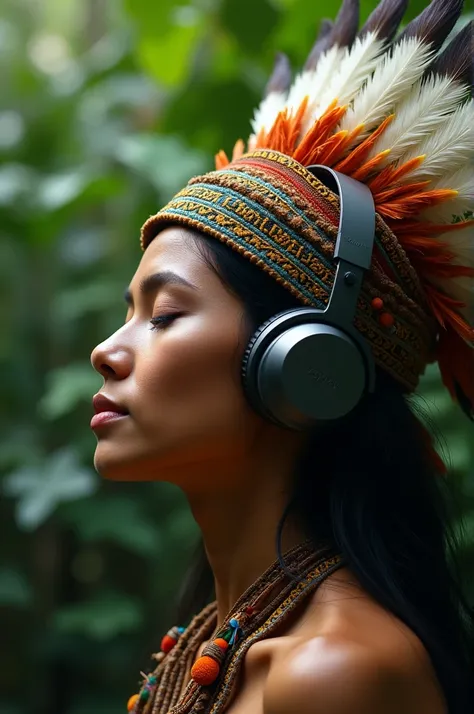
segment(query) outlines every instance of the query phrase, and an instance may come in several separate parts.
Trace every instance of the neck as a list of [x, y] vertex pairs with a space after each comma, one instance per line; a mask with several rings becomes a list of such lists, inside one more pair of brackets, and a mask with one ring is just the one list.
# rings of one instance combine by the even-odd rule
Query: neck
[[[194, 517], [201, 530], [208, 559], [214, 575], [218, 614], [218, 625], [221, 626], [239, 598], [265, 571], [277, 559], [276, 536], [278, 525], [289, 499], [289, 486], [294, 460], [289, 457], [288, 449], [277, 449], [273, 441], [271, 457], [268, 451], [238, 461], [220, 471], [213, 484], [206, 492], [187, 494]], [[305, 540], [303, 532], [289, 517], [282, 532], [281, 549], [283, 553]]]

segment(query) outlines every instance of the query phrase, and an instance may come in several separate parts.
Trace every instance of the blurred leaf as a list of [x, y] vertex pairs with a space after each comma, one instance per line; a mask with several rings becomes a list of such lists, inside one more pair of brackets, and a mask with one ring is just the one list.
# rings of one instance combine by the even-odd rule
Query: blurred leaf
[[[155, 37], [144, 37], [140, 42], [138, 48], [138, 54], [144, 69], [150, 73], [155, 79], [168, 86], [175, 86], [183, 82], [188, 73], [191, 62], [191, 58], [195, 50], [196, 42], [200, 35], [200, 27], [196, 25], [174, 27], [157, 41]], [[173, 62], [169, 61], [170, 56], [174, 57]]]
[[63, 521], [78, 534], [81, 539], [86, 542], [109, 541], [140, 555], [145, 556], [156, 555], [160, 548], [161, 542], [161, 534], [155, 524], [149, 520], [139, 502], [119, 496], [108, 496], [107, 498], [81, 501], [65, 506], [62, 512]]
[[29, 584], [24, 574], [17, 570], [12, 568], [0, 568], [0, 606], [4, 606], [20, 608], [24, 608], [30, 606], [33, 600], [33, 593]]
[[[56, 319], [61, 322], [76, 321], [87, 313], [94, 312], [99, 312], [117, 305], [118, 297], [123, 287], [114, 281], [102, 280], [97, 282], [91, 281], [84, 285], [67, 289], [58, 294], [53, 303], [52, 312]], [[80, 372], [83, 371], [84, 380], [86, 372], [91, 372], [91, 367], [81, 363], [78, 367]]]
[[83, 169], [75, 169], [64, 173], [43, 178], [38, 188], [37, 199], [39, 206], [46, 210], [55, 210], [69, 203], [78, 197], [83, 191], [90, 180], [88, 172]]
[[7, 164], [0, 168], [0, 207], [8, 205], [23, 198], [27, 198], [37, 185], [35, 172], [28, 167], [17, 163]]
[[120, 192], [124, 187], [123, 181], [118, 177], [99, 176], [91, 167], [90, 169], [76, 168], [63, 173], [44, 177], [40, 181], [35, 200], [35, 207], [45, 211], [56, 211], [76, 201], [80, 198], [93, 199], [102, 199]]
[[159, 192], [165, 201], [184, 186], [191, 177], [205, 170], [206, 164], [206, 158], [203, 153], [189, 148], [181, 139], [171, 136], [155, 136], [143, 134], [124, 138], [116, 149], [117, 158], [129, 167], [151, 182]]
[[138, 601], [122, 593], [111, 591], [107, 591], [98, 594], [94, 599], [77, 604], [62, 608], [55, 613], [53, 621], [56, 628], [63, 632], [78, 633], [99, 641], [106, 641], [123, 633], [136, 631], [142, 623], [142, 612]]
[[169, 24], [171, 20], [173, 8], [178, 4], [184, 5], [187, 3], [176, 3], [176, 0], [160, 0], [160, 2], [149, 2], [149, 0], [125, 0], [125, 7], [130, 17], [132, 17], [141, 35], [145, 34], [152, 33], [157, 37], [167, 32]]
[[90, 401], [93, 395], [100, 388], [102, 381], [101, 377], [95, 372], [89, 363], [71, 363], [64, 367], [58, 368], [50, 372], [46, 377], [46, 392], [38, 406], [39, 414], [47, 419], [56, 419], [71, 411], [81, 401], [86, 400]]
[[67, 447], [54, 453], [42, 463], [38, 463], [37, 467], [29, 466], [21, 468], [5, 477], [3, 484], [3, 491], [5, 495], [17, 498], [16, 511], [16, 517], [19, 527], [25, 530], [33, 530], [43, 523], [54, 511], [59, 503], [83, 497], [92, 495], [97, 488], [98, 482], [96, 475], [90, 470], [79, 464], [74, 453]]

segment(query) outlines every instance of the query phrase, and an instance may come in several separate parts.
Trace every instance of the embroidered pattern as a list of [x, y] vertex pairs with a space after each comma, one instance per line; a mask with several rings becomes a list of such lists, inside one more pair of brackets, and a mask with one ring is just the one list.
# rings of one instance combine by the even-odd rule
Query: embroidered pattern
[[[335, 274], [335, 264], [332, 260], [338, 225], [339, 198], [306, 169], [291, 158], [274, 151], [261, 150], [245, 156], [221, 170], [193, 178], [161, 211], [146, 222], [142, 229], [141, 240], [144, 249], [162, 227], [175, 223], [192, 228], [226, 243], [255, 263], [294, 294], [304, 304], [323, 310], [327, 306]], [[370, 343], [376, 363], [382, 366], [410, 391], [415, 388], [433, 349], [433, 324], [423, 306], [423, 293], [406, 256], [383, 221], [378, 216], [373, 265], [365, 278], [358, 305], [355, 325]], [[370, 304], [374, 296], [381, 297], [396, 319], [390, 330], [381, 325]]]

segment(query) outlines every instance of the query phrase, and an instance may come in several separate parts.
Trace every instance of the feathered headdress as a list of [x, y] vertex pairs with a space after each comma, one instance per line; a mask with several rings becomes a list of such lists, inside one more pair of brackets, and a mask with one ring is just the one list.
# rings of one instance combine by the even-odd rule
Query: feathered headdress
[[[326, 241], [334, 238], [338, 202], [303, 167], [322, 163], [366, 184], [372, 191], [377, 212], [377, 233], [372, 267], [365, 281], [365, 294], [355, 323], [371, 342], [377, 361], [411, 389], [429, 361], [438, 360], [444, 383], [472, 419], [474, 406], [474, 160], [473, 72], [472, 53], [473, 23], [468, 23], [441, 49], [462, 11], [463, 0], [435, 0], [396, 37], [408, 0], [382, 0], [360, 31], [358, 0], [344, 0], [335, 22], [325, 21], [303, 69], [293, 80], [288, 59], [280, 52], [263, 100], [255, 112], [247, 148], [241, 139], [235, 145], [231, 161], [222, 150], [216, 157], [217, 171], [195, 179], [142, 228], [142, 248], [167, 224], [178, 221], [226, 242], [273, 275], [308, 304], [327, 303], [331, 250]], [[373, 314], [374, 297], [381, 296], [396, 317], [396, 327], [385, 317], [389, 333], [382, 338]]]

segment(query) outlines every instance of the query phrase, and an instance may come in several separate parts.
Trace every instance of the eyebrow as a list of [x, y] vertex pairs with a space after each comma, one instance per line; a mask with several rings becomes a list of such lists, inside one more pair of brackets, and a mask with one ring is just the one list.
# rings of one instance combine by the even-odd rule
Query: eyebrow
[[[139, 292], [145, 296], [157, 291], [166, 285], [172, 284], [186, 287], [194, 290], [198, 290], [197, 286], [191, 283], [181, 276], [171, 271], [165, 271], [156, 273], [150, 275], [141, 280], [139, 288]], [[131, 291], [128, 287], [124, 294], [124, 299], [129, 306], [133, 306], [133, 299]]]

